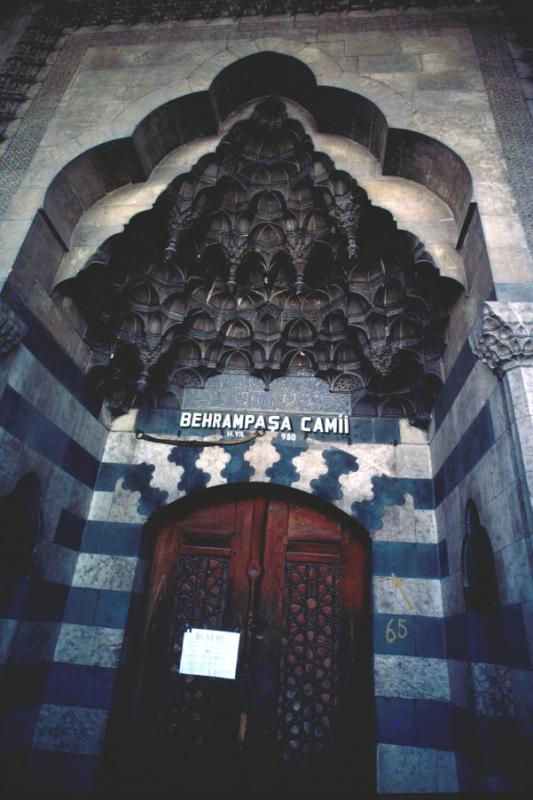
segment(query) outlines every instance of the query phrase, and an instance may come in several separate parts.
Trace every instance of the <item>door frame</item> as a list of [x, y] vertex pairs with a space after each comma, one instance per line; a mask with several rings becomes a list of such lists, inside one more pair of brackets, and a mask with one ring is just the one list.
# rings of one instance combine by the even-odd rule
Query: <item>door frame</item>
[[305, 491], [271, 483], [254, 482], [218, 485], [195, 491], [161, 508], [146, 521], [143, 531], [148, 566], [141, 595], [135, 609], [131, 608], [126, 629], [125, 656], [119, 670], [113, 693], [109, 720], [102, 753], [99, 782], [102, 790], [116, 792], [135, 791], [135, 783], [131, 784], [131, 767], [137, 745], [136, 724], [143, 660], [143, 642], [145, 626], [148, 614], [150, 579], [159, 532], [173, 523], [177, 518], [186, 516], [207, 503], [222, 503], [226, 501], [258, 497], [306, 506], [327, 517], [338, 520], [343, 526], [348, 527], [361, 543], [365, 551], [367, 575], [365, 596], [366, 618], [366, 640], [365, 665], [368, 712], [369, 756], [374, 768], [369, 770], [369, 784], [364, 793], [374, 794], [376, 790], [377, 762], [373, 653], [372, 575], [373, 577], [371, 539], [369, 533], [355, 520], [333, 504]]

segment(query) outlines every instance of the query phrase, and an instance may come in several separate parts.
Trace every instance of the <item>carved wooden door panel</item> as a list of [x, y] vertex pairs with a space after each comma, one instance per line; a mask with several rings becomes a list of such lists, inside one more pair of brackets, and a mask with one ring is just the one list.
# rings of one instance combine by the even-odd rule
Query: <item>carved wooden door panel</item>
[[[141, 719], [144, 734], [145, 776], [151, 787], [166, 790], [187, 786], [189, 791], [250, 790], [339, 791], [362, 780], [369, 765], [368, 693], [365, 566], [363, 543], [338, 521], [307, 507], [280, 500], [258, 497], [208, 505], [189, 514], [160, 532], [156, 548], [149, 602]], [[242, 631], [237, 681], [179, 675], [178, 669], [185, 626]]]

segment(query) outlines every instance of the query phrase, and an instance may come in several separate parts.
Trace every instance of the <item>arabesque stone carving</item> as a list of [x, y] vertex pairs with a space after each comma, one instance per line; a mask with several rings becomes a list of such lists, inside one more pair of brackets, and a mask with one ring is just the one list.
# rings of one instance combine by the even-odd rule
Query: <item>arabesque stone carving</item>
[[425, 425], [442, 382], [441, 357], [445, 347], [449, 311], [461, 288], [455, 281], [441, 277], [431, 257], [414, 235], [398, 229], [390, 213], [373, 206], [356, 180], [336, 167], [326, 153], [316, 152], [301, 123], [289, 117], [284, 104], [275, 97], [258, 102], [251, 116], [236, 123], [221, 141], [215, 152], [202, 157], [189, 174], [176, 177], [150, 210], [134, 217], [123, 232], [106, 241], [78, 276], [58, 288], [73, 298], [87, 321], [87, 337], [94, 354], [93, 378], [111, 408], [120, 413], [133, 406], [176, 407], [182, 386], [202, 387], [211, 375], [237, 371], [262, 378], [266, 389], [274, 379], [294, 375], [314, 375], [328, 382], [331, 391], [350, 393], [356, 413], [371, 416], [404, 416]]
[[533, 366], [533, 303], [516, 303], [486, 302], [483, 306], [482, 312], [473, 328], [470, 338], [471, 348], [480, 360], [500, 375], [512, 368], [519, 366]]

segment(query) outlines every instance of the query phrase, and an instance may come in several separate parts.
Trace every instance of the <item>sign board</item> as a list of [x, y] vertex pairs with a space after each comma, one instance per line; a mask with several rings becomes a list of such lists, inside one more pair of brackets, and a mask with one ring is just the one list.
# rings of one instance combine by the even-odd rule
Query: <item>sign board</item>
[[234, 680], [236, 673], [240, 634], [232, 632], [191, 628], [187, 630], [184, 635], [182, 652], [179, 671], [182, 674], [224, 678]]

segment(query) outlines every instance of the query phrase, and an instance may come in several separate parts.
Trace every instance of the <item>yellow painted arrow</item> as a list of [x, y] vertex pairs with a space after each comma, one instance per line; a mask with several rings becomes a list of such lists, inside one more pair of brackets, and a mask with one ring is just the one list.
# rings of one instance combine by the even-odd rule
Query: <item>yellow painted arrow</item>
[[391, 580], [394, 588], [398, 590], [402, 597], [409, 611], [415, 609], [403, 586], [403, 580], [399, 578], [393, 573], [391, 575]]

